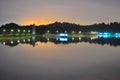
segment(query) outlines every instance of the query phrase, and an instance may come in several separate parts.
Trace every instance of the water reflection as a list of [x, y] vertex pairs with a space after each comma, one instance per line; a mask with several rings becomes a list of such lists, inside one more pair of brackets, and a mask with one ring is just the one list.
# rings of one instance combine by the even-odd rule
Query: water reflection
[[32, 37], [18, 37], [4, 38], [0, 38], [0, 43], [4, 45], [13, 47], [18, 45], [19, 44], [28, 44], [34, 46], [32, 47], [37, 46], [36, 43], [38, 42], [42, 42], [40, 43], [45, 42], [43, 43], [51, 42], [57, 44], [62, 44], [60, 43], [65, 44], [74, 43], [89, 42], [90, 44], [92, 43], [96, 44], [103, 45], [107, 44], [108, 45], [116, 47], [114, 46], [120, 46], [120, 34], [114, 33], [116, 34], [112, 35], [108, 33], [100, 33], [97, 35], [84, 35], [75, 37], [73, 36], [74, 37], [69, 36], [66, 34], [55, 35], [54, 37], [49, 37], [44, 35], [40, 36]]

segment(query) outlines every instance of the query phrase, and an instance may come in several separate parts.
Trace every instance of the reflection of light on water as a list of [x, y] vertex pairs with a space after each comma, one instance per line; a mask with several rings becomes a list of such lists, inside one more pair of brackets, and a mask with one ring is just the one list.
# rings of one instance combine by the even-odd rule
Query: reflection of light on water
[[95, 36], [91, 37], [91, 40], [97, 39], [98, 37], [99, 36]]
[[59, 41], [64, 42], [68, 41], [68, 34], [66, 33], [60, 33], [57, 37], [56, 35], [56, 40], [61, 40]]
[[7, 43], [3, 42], [3, 46], [4, 45]]
[[47, 38], [47, 42], [48, 41], [51, 39]]
[[71, 39], [74, 40], [74, 38]]
[[68, 38], [60, 38], [59, 40], [63, 42], [66, 41], [68, 41]]
[[81, 38], [78, 39], [81, 40]]
[[59, 40], [57, 37], [56, 40]]

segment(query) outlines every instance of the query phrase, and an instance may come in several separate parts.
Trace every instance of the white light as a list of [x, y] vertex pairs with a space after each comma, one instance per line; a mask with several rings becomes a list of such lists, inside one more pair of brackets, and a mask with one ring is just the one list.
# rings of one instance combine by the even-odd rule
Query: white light
[[3, 29], [3, 32], [7, 31], [5, 30], [7, 29]]
[[67, 31], [64, 32], [67, 33]]
[[27, 31], [30, 32], [30, 30]]
[[60, 38], [60, 41], [64, 42], [65, 40], [65, 42], [68, 41], [68, 38]]
[[99, 38], [97, 37], [99, 36], [95, 36], [91, 37], [91, 40]]
[[72, 31], [72, 33], [75, 33], [75, 31]]
[[71, 39], [74, 40], [74, 38]]
[[26, 32], [26, 30], [23, 30], [23, 32]]
[[20, 32], [20, 30], [17, 31]]
[[81, 32], [82, 31], [79, 31], [79, 35]]
[[12, 32], [15, 30], [11, 29], [11, 33]]
[[25, 39], [22, 41], [25, 42]]
[[11, 44], [13, 44], [13, 41], [11, 41]]
[[78, 39], [81, 40], [81, 38]]
[[20, 43], [20, 40], [16, 41], [19, 43]]
[[48, 29], [47, 33], [51, 32], [49, 31]]
[[49, 38], [47, 38], [47, 41], [49, 41]]
[[56, 32], [58, 33], [60, 31], [57, 30]]
[[30, 42], [30, 39], [28, 39], [28, 42]]
[[55, 39], [58, 40], [58, 38]]

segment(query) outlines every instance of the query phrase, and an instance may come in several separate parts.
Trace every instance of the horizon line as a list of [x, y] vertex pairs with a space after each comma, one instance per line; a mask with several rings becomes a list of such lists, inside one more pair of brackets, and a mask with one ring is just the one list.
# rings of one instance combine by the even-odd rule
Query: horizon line
[[3, 25], [9, 24], [12, 23], [16, 24], [20, 26], [28, 26], [33, 25], [37, 26], [48, 25], [53, 24], [58, 22], [59, 23], [66, 23], [79, 25], [84, 26], [96, 25], [94, 24], [98, 25], [96, 24], [102, 24], [103, 23], [107, 25], [109, 25], [111, 23], [120, 23], [120, 21], [107, 22], [103, 22], [91, 24], [83, 24], [81, 25], [80, 23], [68, 22], [64, 21], [66, 22], [58, 21], [56, 21], [51, 23], [45, 24], [37, 24], [33, 23], [24, 25], [25, 24], [19, 24], [15, 22], [10, 22], [3, 24], [1, 24], [0, 27]]

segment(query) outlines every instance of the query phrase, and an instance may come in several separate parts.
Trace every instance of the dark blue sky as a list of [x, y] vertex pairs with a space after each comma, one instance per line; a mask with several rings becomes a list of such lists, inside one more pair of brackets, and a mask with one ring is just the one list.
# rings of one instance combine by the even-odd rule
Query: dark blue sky
[[3, 24], [11, 22], [15, 22], [22, 25], [27, 24], [32, 24], [34, 23], [38, 25], [39, 24], [46, 24], [51, 23], [56, 21], [65, 22], [69, 22], [81, 24], [91, 24], [103, 22], [107, 22], [105, 23], [117, 21], [120, 22], [120, 0], [0, 0], [0, 24]]

